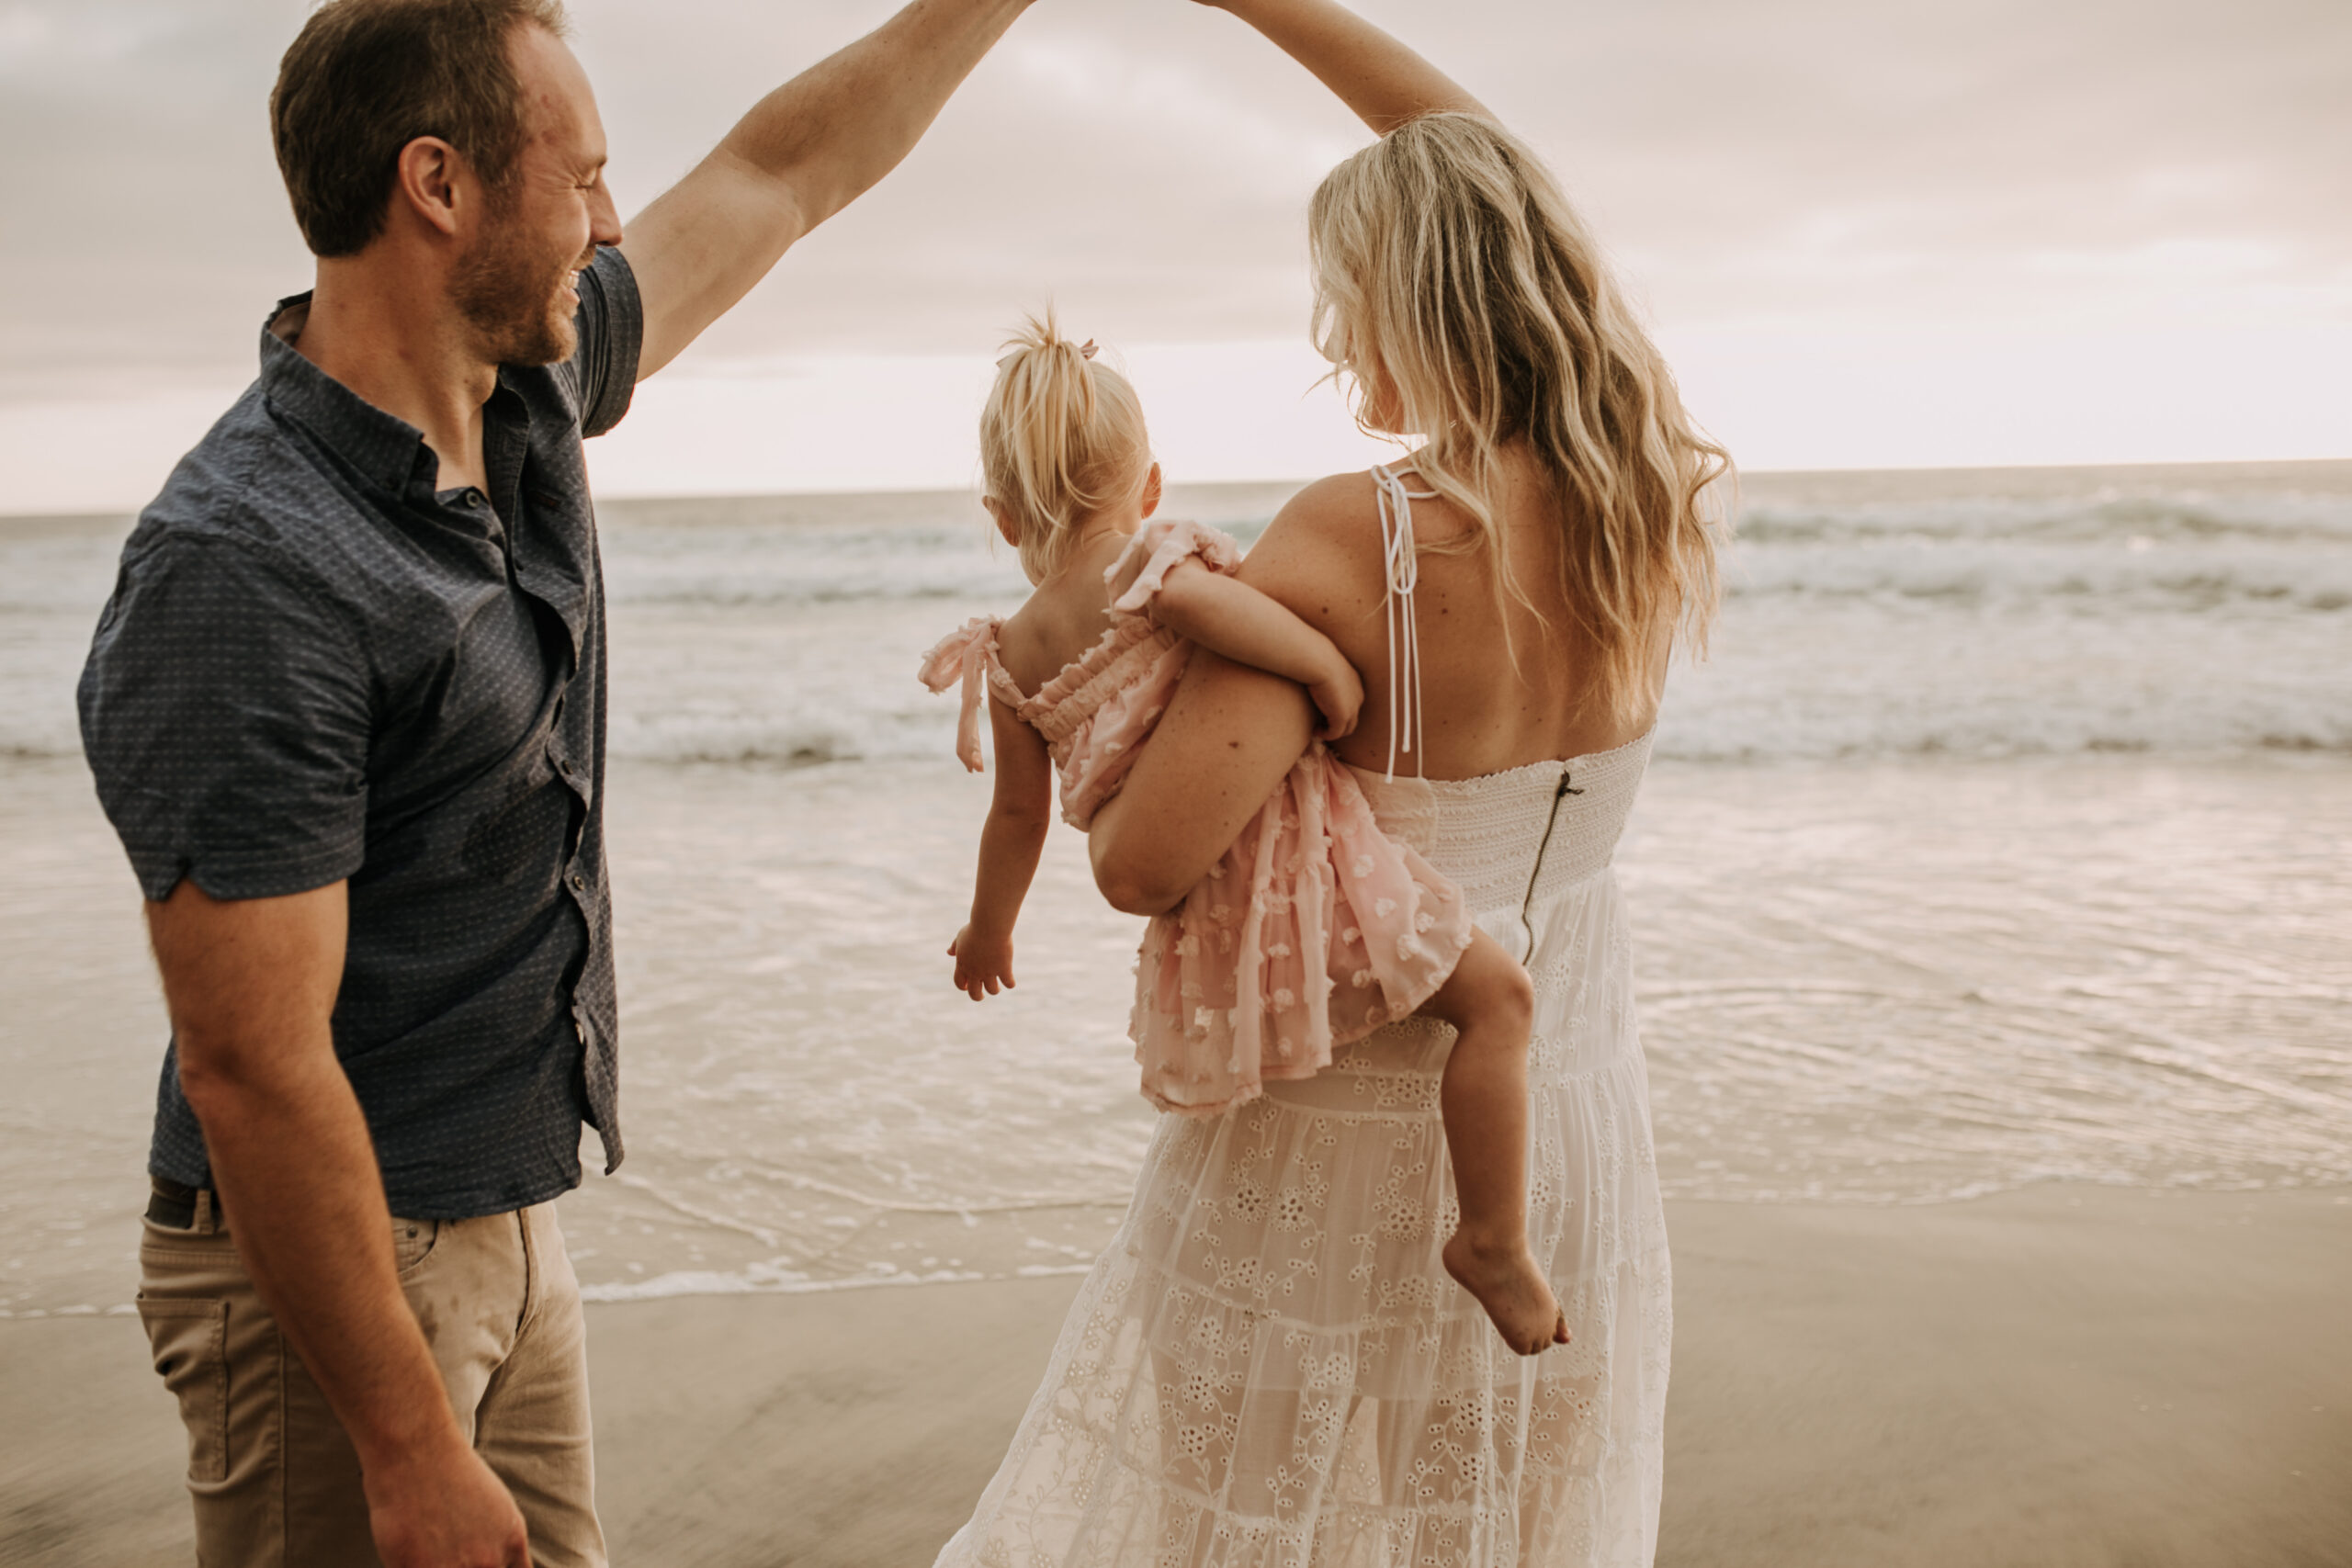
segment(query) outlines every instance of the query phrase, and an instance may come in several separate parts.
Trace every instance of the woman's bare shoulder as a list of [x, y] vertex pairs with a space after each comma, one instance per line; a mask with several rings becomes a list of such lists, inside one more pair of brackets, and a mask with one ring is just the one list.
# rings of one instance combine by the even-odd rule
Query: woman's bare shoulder
[[1373, 556], [1377, 554], [1374, 490], [1367, 473], [1333, 475], [1308, 484], [1284, 503], [1250, 550], [1244, 565], [1244, 576], [1263, 586], [1266, 579], [1304, 571], [1319, 574], [1364, 551], [1369, 538]]
[[1334, 611], [1371, 592], [1378, 581], [1379, 547], [1374, 487], [1367, 474], [1335, 475], [1308, 484], [1284, 504], [1244, 558], [1241, 579], [1320, 626]]
[[1334, 542], [1359, 536], [1374, 518], [1374, 487], [1369, 472], [1355, 472], [1329, 476], [1307, 484], [1289, 499], [1277, 513], [1261, 542]]
[[[1280, 510], [1245, 561], [1244, 575], [1254, 585], [1281, 598], [1283, 587], [1306, 583], [1379, 580], [1382, 552], [1378, 494], [1370, 471], [1360, 471], [1324, 478], [1302, 489]], [[1413, 494], [1410, 517], [1414, 536], [1423, 548], [1453, 541], [1470, 525], [1467, 518], [1453, 502], [1429, 493], [1408, 463], [1395, 469]]]

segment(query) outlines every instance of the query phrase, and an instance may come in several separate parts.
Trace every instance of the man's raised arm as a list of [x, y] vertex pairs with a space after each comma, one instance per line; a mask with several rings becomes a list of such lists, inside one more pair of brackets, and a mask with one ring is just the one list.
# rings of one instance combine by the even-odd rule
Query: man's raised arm
[[960, 84], [1027, 6], [1030, 0], [914, 0], [880, 28], [813, 66], [762, 99], [705, 160], [628, 225], [623, 250], [637, 278], [646, 317], [639, 378], [661, 369], [754, 286], [798, 239], [850, 203], [903, 160]]

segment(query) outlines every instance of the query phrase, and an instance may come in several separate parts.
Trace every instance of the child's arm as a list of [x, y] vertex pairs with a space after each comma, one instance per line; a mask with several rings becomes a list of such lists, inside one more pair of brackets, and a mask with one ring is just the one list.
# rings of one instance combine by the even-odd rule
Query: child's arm
[[1173, 567], [1150, 605], [1154, 621], [1227, 660], [1285, 677], [1306, 686], [1325, 721], [1317, 735], [1328, 741], [1352, 732], [1363, 697], [1361, 677], [1329, 639], [1271, 597], [1232, 577], [1210, 570], [1193, 558]]
[[991, 695], [989, 702], [997, 770], [992, 804], [983, 829], [970, 919], [948, 947], [956, 962], [955, 985], [977, 1001], [1013, 986], [1012, 931], [1033, 879], [1052, 819], [1053, 769], [1044, 739], [1002, 701]]

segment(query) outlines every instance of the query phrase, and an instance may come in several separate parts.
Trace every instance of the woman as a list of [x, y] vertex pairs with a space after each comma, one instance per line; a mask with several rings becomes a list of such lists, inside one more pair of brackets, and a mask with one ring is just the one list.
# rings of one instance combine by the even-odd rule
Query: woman
[[[1535, 1358], [1514, 1357], [1441, 1263], [1453, 1203], [1437, 1090], [1452, 1032], [1412, 1018], [1339, 1053], [1332, 1066], [1214, 1121], [1162, 1119], [1121, 1233], [1088, 1278], [1008, 1458], [943, 1564], [1648, 1564], [1655, 1550], [1671, 1310], [1668, 1268], [1623, 912], [1608, 860], [1638, 784], [1677, 628], [1701, 636], [1716, 597], [1711, 486], [1728, 465], [1684, 416], [1664, 364], [1629, 315], [1550, 175], [1472, 99], [1409, 51], [1328, 0], [1227, 0], [1227, 5], [1334, 89], [1383, 139], [1329, 175], [1310, 209], [1318, 343], [1352, 382], [1363, 423], [1428, 441], [1405, 462], [1312, 485], [1286, 506], [1246, 560], [1242, 576], [1334, 640], [1366, 680], [1363, 722], [1335, 750], [1360, 773], [1382, 824], [1463, 885], [1481, 926], [1525, 959], [1538, 997], [1530, 1073], [1529, 1232], [1569, 1324], [1570, 1343]], [[1091, 839], [1097, 880], [1114, 905], [1138, 914], [1167, 908], [1197, 884], [1311, 740], [1316, 713], [1298, 686], [1203, 654]]]

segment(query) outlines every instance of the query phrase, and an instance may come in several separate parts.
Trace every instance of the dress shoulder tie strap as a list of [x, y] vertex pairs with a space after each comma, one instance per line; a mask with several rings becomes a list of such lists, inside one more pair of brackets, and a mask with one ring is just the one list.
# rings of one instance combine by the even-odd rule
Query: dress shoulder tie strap
[[1425, 777], [1424, 718], [1421, 688], [1421, 668], [1414, 596], [1418, 584], [1419, 562], [1410, 509], [1411, 501], [1437, 499], [1437, 492], [1408, 491], [1398, 473], [1384, 464], [1372, 468], [1382, 536], [1385, 574], [1384, 624], [1387, 645], [1389, 752], [1385, 776], [1393, 782], [1399, 750], [1413, 760], [1415, 774]]
[[996, 662], [996, 637], [1001, 623], [994, 615], [973, 618], [933, 647], [924, 656], [918, 676], [930, 690], [938, 694], [961, 682], [962, 696], [956, 746], [957, 755], [970, 773], [985, 770], [980, 740], [980, 718]]

